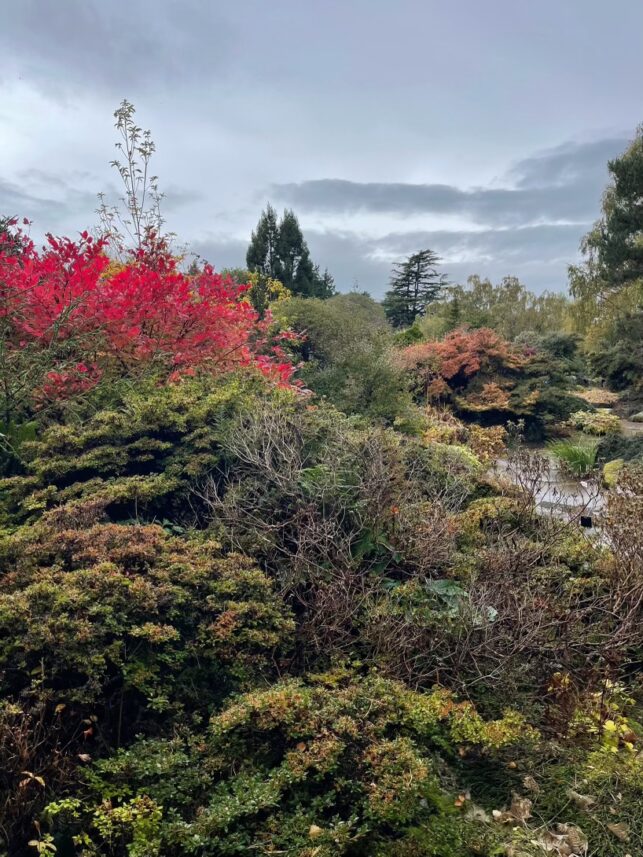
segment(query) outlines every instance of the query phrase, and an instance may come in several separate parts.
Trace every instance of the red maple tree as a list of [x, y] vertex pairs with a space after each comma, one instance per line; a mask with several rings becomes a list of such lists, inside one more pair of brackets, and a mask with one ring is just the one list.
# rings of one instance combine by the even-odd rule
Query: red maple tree
[[280, 347], [270, 340], [270, 314], [262, 319], [243, 297], [245, 289], [216, 273], [208, 264], [194, 276], [183, 273], [163, 242], [151, 235], [146, 246], [132, 253], [127, 264], [113, 264], [107, 256], [105, 242], [94, 239], [85, 231], [77, 242], [48, 236], [44, 250], [38, 251], [32, 242], [16, 232], [0, 236], [0, 319], [2, 323], [4, 346], [9, 352], [25, 350], [51, 356], [51, 361], [44, 360], [37, 396], [48, 398], [65, 398], [93, 388], [110, 371], [134, 378], [148, 373], [168, 382], [201, 372], [220, 374], [239, 366], [252, 366], [281, 385], [291, 383], [294, 367]]

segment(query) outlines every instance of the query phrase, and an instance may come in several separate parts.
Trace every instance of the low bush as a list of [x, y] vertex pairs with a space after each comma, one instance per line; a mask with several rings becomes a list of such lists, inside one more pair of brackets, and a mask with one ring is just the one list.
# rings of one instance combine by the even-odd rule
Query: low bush
[[[509, 710], [497, 721], [484, 721], [469, 703], [457, 703], [449, 692], [439, 689], [425, 695], [374, 675], [359, 678], [337, 672], [304, 680], [291, 680], [237, 698], [213, 717], [205, 734], [197, 738], [186, 730], [170, 741], [143, 741], [97, 765], [90, 776], [87, 803], [61, 801], [50, 808], [55, 830], [83, 830], [98, 852], [109, 842], [115, 855], [131, 853], [143, 826], [147, 829], [148, 855], [230, 855], [257, 851], [265, 853], [290, 852], [311, 857], [384, 854], [393, 840], [404, 854], [406, 837], [422, 828], [437, 850], [427, 853], [467, 855], [467, 825], [457, 798], [458, 747], [464, 755], [483, 753], [492, 758], [505, 748], [535, 741], [536, 734], [520, 715]], [[451, 753], [451, 772], [437, 756], [436, 751]]]
[[619, 401], [619, 394], [604, 388], [594, 387], [594, 388], [575, 390], [575, 394], [589, 404], [596, 407], [611, 407]]
[[611, 461], [619, 458], [628, 461], [632, 461], [643, 460], [643, 433], [630, 436], [613, 434], [605, 436], [600, 440], [597, 450], [597, 460], [603, 462]]
[[218, 465], [221, 455], [221, 438], [230, 419], [241, 410], [252, 407], [252, 401], [271, 396], [290, 402], [292, 393], [272, 389], [260, 378], [251, 374], [236, 374], [217, 379], [187, 379], [177, 384], [159, 387], [153, 384], [143, 384], [125, 389], [121, 397], [80, 424], [56, 424], [47, 429], [36, 442], [22, 444], [23, 474], [3, 482], [5, 512], [19, 519], [33, 519], [48, 509], [67, 504], [78, 506], [98, 504], [115, 521], [133, 519], [148, 521], [169, 517], [177, 523], [194, 522], [198, 517], [196, 507], [188, 502], [194, 486]]
[[576, 411], [570, 415], [570, 421], [574, 427], [589, 434], [601, 436], [611, 434], [619, 434], [621, 431], [621, 423], [620, 419], [617, 415], [612, 413], [607, 409], [599, 409], [595, 411]]
[[473, 423], [466, 423], [456, 418], [450, 410], [428, 406], [425, 410], [424, 418], [425, 424], [422, 436], [426, 442], [436, 441], [442, 443], [468, 446], [481, 462], [486, 464], [491, 462], [500, 456], [504, 450], [507, 438], [507, 432], [503, 426], [483, 427]]
[[431, 341], [408, 346], [400, 351], [398, 357], [399, 365], [408, 375], [410, 385], [418, 401], [450, 404], [458, 415], [485, 425], [503, 425], [509, 420], [523, 420], [527, 435], [535, 439], [550, 433], [557, 423], [567, 419], [572, 411], [582, 405], [582, 401], [572, 394], [572, 378], [564, 361], [544, 352], [530, 350], [508, 341], [490, 328], [470, 330], [463, 328], [451, 332], [439, 341]]

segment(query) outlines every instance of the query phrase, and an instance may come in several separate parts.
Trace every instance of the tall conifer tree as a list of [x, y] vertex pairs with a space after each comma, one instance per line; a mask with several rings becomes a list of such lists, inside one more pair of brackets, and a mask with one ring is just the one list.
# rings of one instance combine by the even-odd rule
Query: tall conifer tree
[[335, 293], [334, 281], [326, 269], [322, 275], [318, 266], [313, 264], [308, 246], [296, 216], [292, 210], [285, 210], [282, 218], [279, 222], [274, 208], [268, 205], [252, 235], [246, 258], [248, 269], [278, 280], [293, 294], [309, 297], [328, 298]]
[[394, 265], [390, 283], [391, 289], [386, 293], [383, 304], [387, 317], [395, 327], [407, 327], [412, 325], [415, 319], [425, 314], [427, 306], [438, 298], [442, 289], [447, 283], [446, 275], [438, 272], [438, 265], [441, 260], [431, 249], [425, 249], [408, 257], [405, 261]]

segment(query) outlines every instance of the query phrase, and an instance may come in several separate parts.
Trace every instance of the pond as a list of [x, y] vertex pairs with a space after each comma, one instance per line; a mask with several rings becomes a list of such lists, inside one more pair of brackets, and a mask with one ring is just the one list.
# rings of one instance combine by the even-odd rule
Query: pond
[[[559, 459], [550, 453], [545, 444], [525, 444], [525, 452], [541, 456], [547, 461], [547, 468], [535, 493], [536, 504], [539, 509], [559, 517], [572, 518], [581, 514], [590, 520], [589, 526], [596, 526], [596, 517], [605, 506], [605, 491], [596, 478], [592, 479], [582, 479], [573, 477], [563, 468]], [[521, 475], [516, 472], [516, 464], [511, 462], [506, 458], [498, 458], [492, 468], [492, 473], [505, 478], [517, 484], [521, 484]], [[643, 433], [643, 423], [621, 419], [622, 432], [626, 437]]]
[[[536, 444], [528, 446], [528, 451], [534, 455], [539, 455], [546, 459], [548, 466], [540, 481], [535, 494], [536, 505], [541, 510], [565, 517], [574, 515], [582, 511], [583, 516], [594, 517], [604, 506], [603, 492], [595, 481], [578, 479], [571, 476], [562, 468], [558, 459], [549, 453], [545, 446]], [[495, 475], [508, 479], [516, 484], [520, 484], [520, 474], [516, 472], [516, 465], [505, 458], [499, 458], [494, 464], [492, 471]]]

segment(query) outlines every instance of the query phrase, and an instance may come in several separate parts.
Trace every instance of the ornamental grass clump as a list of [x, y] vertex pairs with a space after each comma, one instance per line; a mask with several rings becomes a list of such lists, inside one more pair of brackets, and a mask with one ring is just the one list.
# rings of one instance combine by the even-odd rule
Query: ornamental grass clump
[[589, 440], [562, 439], [548, 444], [548, 449], [561, 463], [565, 469], [573, 475], [579, 477], [588, 475], [595, 466], [597, 454], [598, 442]]

